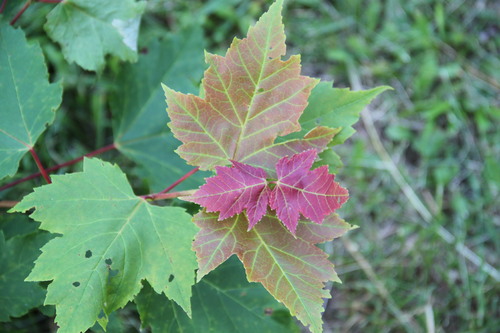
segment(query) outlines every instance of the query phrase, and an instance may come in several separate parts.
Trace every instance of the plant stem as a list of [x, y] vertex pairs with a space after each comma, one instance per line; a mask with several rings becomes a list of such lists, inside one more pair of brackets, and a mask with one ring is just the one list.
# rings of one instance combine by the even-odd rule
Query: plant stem
[[187, 173], [176, 181], [159, 193], [166, 193], [173, 189], [174, 188], [188, 178], [199, 170], [199, 167], [196, 167]]
[[145, 200], [151, 201], [176, 198], [178, 197], [191, 195], [197, 190], [186, 190], [188, 191], [183, 191], [168, 193], [160, 192], [158, 193], [139, 196], [141, 198]]
[[38, 2], [47, 3], [59, 3], [63, 1], [64, 0], [37, 0]]
[[[48, 172], [52, 172], [64, 167], [69, 166], [75, 164], [80, 161], [85, 157], [91, 157], [105, 152], [116, 148], [115, 144], [111, 144], [106, 146], [89, 153], [77, 158], [67, 162], [54, 166], [45, 170]], [[12, 182], [0, 187], [0, 191], [2, 191], [23, 182], [39, 177], [43, 173], [38, 172], [21, 179]]]
[[51, 182], [51, 180], [47, 172], [43, 166], [38, 156], [33, 148], [30, 148], [30, 152], [35, 161], [37, 166], [40, 171], [41, 174], [48, 184], [52, 183]]
[[0, 208], [10, 208], [15, 206], [18, 202], [19, 201], [0, 201]]
[[3, 0], [1, 5], [0, 6], [0, 13], [2, 13], [5, 7], [7, 0]]
[[28, 0], [25, 4], [21, 9], [10, 22], [10, 25], [14, 25], [15, 23], [19, 18], [26, 10], [31, 4], [32, 1], [30, 0]]

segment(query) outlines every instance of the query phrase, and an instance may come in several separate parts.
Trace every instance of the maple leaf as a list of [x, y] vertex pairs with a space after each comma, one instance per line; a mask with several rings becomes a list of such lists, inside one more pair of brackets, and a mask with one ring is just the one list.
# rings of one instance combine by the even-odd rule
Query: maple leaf
[[[317, 152], [313, 149], [288, 157], [281, 158], [276, 165], [276, 172], [278, 177], [277, 181], [268, 181], [266, 172], [262, 169], [234, 161], [232, 161], [234, 167], [216, 166], [217, 175], [207, 179], [206, 183], [193, 195], [182, 199], [197, 203], [206, 208], [206, 212], [220, 212], [219, 220], [223, 220], [245, 211], [249, 222], [249, 230], [258, 223], [267, 210], [268, 203], [288, 230], [294, 234], [300, 214], [316, 223], [321, 224], [325, 216], [329, 215], [347, 201], [349, 192], [334, 181], [334, 175], [328, 174], [328, 166], [323, 166], [310, 171], [312, 165], [317, 156]], [[269, 184], [275, 184], [274, 189], [270, 189]]]
[[290, 232], [294, 233], [298, 222], [300, 213], [305, 217], [319, 224], [321, 224], [325, 216], [329, 215], [349, 199], [347, 190], [334, 181], [335, 176], [328, 173], [328, 166], [322, 166], [310, 171], [312, 165], [317, 156], [316, 150], [309, 150], [289, 157], [284, 157], [277, 162], [276, 169], [278, 178], [275, 183], [276, 185], [270, 195], [269, 202], [271, 208], [275, 210], [278, 217]]
[[48, 242], [43, 249], [26, 281], [53, 281], [48, 285], [45, 303], [56, 305], [56, 321], [60, 327], [59, 332], [76, 332], [85, 331], [97, 321], [105, 328], [110, 313], [126, 305], [142, 288], [141, 280], [146, 279], [158, 293], [162, 292], [178, 304], [190, 315], [191, 311], [190, 300], [196, 265], [194, 253], [190, 249], [192, 240], [198, 228], [190, 222], [192, 217], [179, 207], [162, 207], [150, 205], [145, 200], [135, 196], [125, 176], [118, 167], [99, 160], [85, 158], [83, 171], [66, 175], [53, 176], [53, 183], [36, 188], [34, 192], [24, 197], [11, 211], [23, 212], [34, 207], [35, 211], [30, 216], [41, 223], [40, 228], [61, 235]]
[[306, 325], [310, 325], [313, 332], [321, 332], [321, 317], [323, 298], [330, 298], [329, 292], [322, 289], [326, 281], [340, 281], [334, 270], [333, 264], [328, 260], [328, 256], [313, 244], [325, 242], [340, 236], [353, 228], [335, 214], [328, 216], [321, 225], [305, 221], [301, 221], [298, 226], [295, 239], [278, 220], [276, 216], [269, 214], [264, 216], [261, 222], [248, 232], [245, 227], [247, 220], [243, 213], [222, 221], [218, 221], [218, 214], [203, 211], [194, 216], [194, 221], [201, 229], [196, 236], [193, 247], [196, 252], [199, 266], [197, 277], [198, 281], [225, 261], [235, 253], [244, 264], [248, 280], [252, 282], [260, 282], [275, 298], [284, 303], [299, 320]]
[[137, 39], [139, 28], [140, 17], [146, 6], [146, 1], [137, 2], [133, 0], [110, 0], [106, 1], [96, 0], [66, 0], [58, 3], [47, 16], [47, 22], [44, 27], [49, 37], [60, 44], [64, 55], [68, 62], [75, 62], [86, 70], [101, 71], [105, 64], [105, 58], [106, 54], [112, 54], [124, 60], [131, 61], [137, 61]]
[[53, 122], [55, 115], [55, 111], [61, 103], [62, 89], [61, 83], [49, 83], [47, 68], [44, 61], [43, 53], [38, 43], [28, 43], [22, 30], [13, 28], [3, 23], [0, 27], [0, 89], [1, 93], [0, 108], [0, 180], [7, 176], [13, 176], [17, 171], [20, 160], [28, 151], [34, 147], [38, 138], [44, 131], [47, 125]]
[[199, 166], [203, 170], [212, 169], [217, 165], [227, 165], [229, 160], [241, 161], [250, 154], [272, 146], [276, 138], [300, 130], [298, 120], [306, 105], [311, 90], [319, 81], [300, 74], [300, 56], [291, 56], [286, 62], [280, 59], [286, 52], [284, 29], [281, 18], [282, 1], [276, 1], [270, 8], [249, 31], [247, 37], [242, 40], [235, 38], [224, 57], [206, 53], [206, 61], [210, 66], [205, 73], [202, 84], [205, 94], [205, 98], [179, 93], [163, 85], [168, 106], [167, 111], [171, 119], [169, 125], [175, 137], [184, 143], [176, 150], [189, 164]]

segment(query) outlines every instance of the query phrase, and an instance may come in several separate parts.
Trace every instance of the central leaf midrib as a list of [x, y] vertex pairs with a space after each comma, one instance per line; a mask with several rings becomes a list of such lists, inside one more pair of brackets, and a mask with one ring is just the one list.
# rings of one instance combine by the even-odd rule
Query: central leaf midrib
[[308, 306], [303, 302], [302, 297], [299, 296], [300, 294], [296, 289], [294, 284], [291, 281], [289, 277], [279, 264], [279, 262], [275, 257], [271, 249], [264, 240], [256, 229], [254, 229], [254, 233], [259, 239], [262, 245], [269, 254], [275, 264], [279, 269], [282, 273], [282, 276], [284, 276], [286, 280], [289, 284], [291, 288], [294, 292], [297, 298], [302, 305], [309, 318], [311, 319], [311, 326], [313, 321], [313, 317], [308, 310]]
[[[259, 85], [262, 79], [263, 71], [269, 51], [270, 36], [271, 34], [272, 26], [267, 29], [266, 41], [264, 47], [264, 52], [262, 58], [262, 67], [261, 65], [258, 78], [256, 81], [253, 93], [250, 101], [248, 107], [242, 127], [239, 133], [238, 138], [236, 142], [235, 150], [233, 155], [233, 159], [237, 158], [242, 139], [244, 136], [249, 118], [250, 111], [252, 107]], [[239, 48], [236, 48], [236, 50], [245, 70], [250, 78], [252, 78], [241, 56]], [[247, 37], [249, 38], [254, 35], [252, 35]]]

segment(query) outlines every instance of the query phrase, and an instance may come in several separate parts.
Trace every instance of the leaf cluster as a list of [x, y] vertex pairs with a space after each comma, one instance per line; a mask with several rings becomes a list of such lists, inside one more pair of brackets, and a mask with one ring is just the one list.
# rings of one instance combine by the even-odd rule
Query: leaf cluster
[[[195, 96], [203, 70], [203, 36], [199, 27], [185, 26], [177, 32], [149, 40], [140, 53], [139, 26], [146, 2], [65, 0], [53, 6], [43, 27], [50, 42], [41, 47], [22, 30], [11, 27], [28, 7], [21, 9], [9, 25], [6, 18], [17, 10], [9, 1], [0, 20], [0, 88], [4, 105], [0, 111], [0, 179], [8, 179], [35, 164], [48, 184], [35, 188], [10, 211], [12, 218], [3, 213], [0, 237], [2, 264], [0, 290], [6, 290], [0, 320], [7, 321], [43, 304], [55, 306], [55, 320], [60, 332], [83, 332], [97, 323], [105, 330], [117, 311], [133, 303], [144, 325], [156, 331], [187, 330], [254, 331], [254, 325], [270, 331], [287, 331], [294, 327], [289, 312], [314, 332], [322, 331], [323, 298], [331, 297], [323, 284], [339, 280], [327, 255], [315, 245], [341, 236], [353, 227], [333, 212], [347, 199], [347, 193], [329, 173], [329, 159], [339, 159], [332, 149], [354, 133], [352, 127], [363, 107], [388, 87], [353, 92], [301, 75], [300, 55], [281, 60], [286, 53], [284, 28], [281, 16], [283, 1], [277, 0], [241, 40], [235, 37], [225, 56], [205, 53], [206, 69], [202, 80], [200, 97]], [[102, 83], [105, 91], [91, 102], [97, 143], [112, 142], [92, 152], [91, 156], [112, 150], [121, 153], [115, 160], [133, 176], [132, 183], [119, 166], [97, 158], [80, 158], [45, 169], [58, 149], [40, 148], [41, 138], [52, 138], [68, 123], [58, 114], [71, 112], [66, 93], [90, 76], [78, 67], [105, 75], [108, 70], [116, 76], [116, 81]], [[223, 196], [223, 207], [211, 208], [218, 202], [202, 193], [208, 188], [241, 176], [245, 185], [228, 188], [240, 198]], [[187, 193], [189, 199], [206, 207], [193, 216], [185, 210], [190, 205], [171, 200], [160, 206], [153, 200], [177, 198]], [[197, 191], [167, 193], [183, 180], [184, 189], [198, 187], [215, 168], [218, 173]], [[51, 84], [45, 56], [64, 74], [63, 79]], [[53, 172], [83, 159], [82, 171], [49, 175]], [[260, 179], [260, 190], [254, 191], [246, 187], [250, 178]], [[244, 265], [245, 275], [234, 261], [224, 264], [234, 253]], [[3, 186], [5, 198], [14, 194], [13, 182]], [[26, 211], [40, 225], [33, 228], [24, 220]], [[170, 184], [163, 192], [137, 196], [136, 190], [158, 191]], [[104, 105], [110, 108], [112, 119], [106, 118]], [[17, 292], [19, 300], [12, 300], [11, 292]], [[213, 310], [220, 307], [229, 310], [223, 313]], [[169, 107], [165, 113], [164, 93]], [[262, 284], [249, 286], [246, 280]], [[122, 66], [121, 61], [136, 62]], [[103, 105], [99, 98], [110, 99]]]

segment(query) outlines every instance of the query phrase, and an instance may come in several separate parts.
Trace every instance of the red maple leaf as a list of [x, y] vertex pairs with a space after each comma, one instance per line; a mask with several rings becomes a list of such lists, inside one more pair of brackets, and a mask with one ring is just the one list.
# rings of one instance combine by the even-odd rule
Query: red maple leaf
[[[324, 218], [340, 207], [348, 198], [348, 192], [334, 181], [334, 175], [328, 173], [327, 165], [310, 171], [313, 163], [317, 156], [317, 151], [313, 149], [287, 157], [283, 157], [276, 163], [276, 172], [278, 179], [274, 181], [268, 181], [266, 172], [262, 169], [232, 160], [233, 167], [216, 167], [217, 175], [207, 179], [207, 183], [200, 188], [194, 195], [183, 199], [197, 203], [206, 208], [207, 212], [220, 212], [218, 220], [224, 220], [245, 211], [249, 222], [249, 230], [260, 220], [266, 212], [268, 203], [288, 230], [294, 234], [301, 214], [315, 223], [321, 224]], [[269, 184], [276, 184], [271, 191]]]

